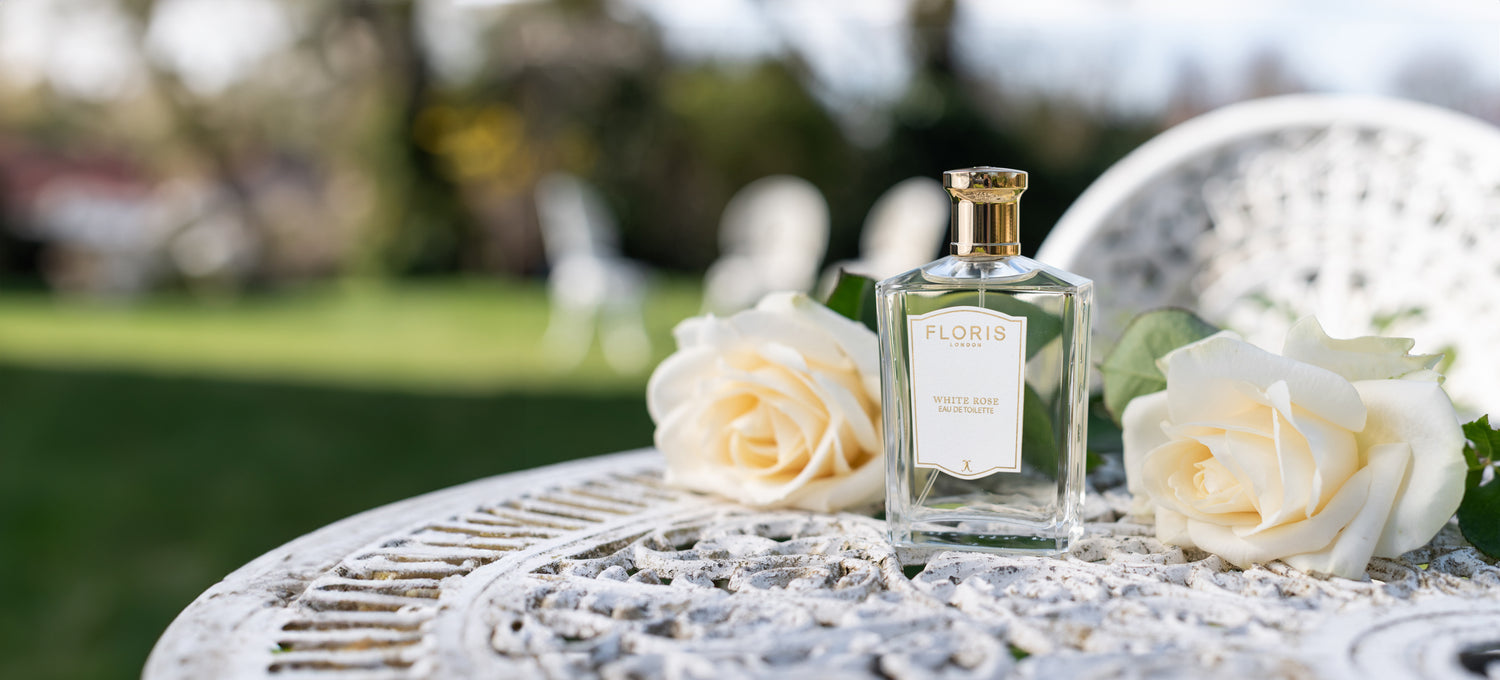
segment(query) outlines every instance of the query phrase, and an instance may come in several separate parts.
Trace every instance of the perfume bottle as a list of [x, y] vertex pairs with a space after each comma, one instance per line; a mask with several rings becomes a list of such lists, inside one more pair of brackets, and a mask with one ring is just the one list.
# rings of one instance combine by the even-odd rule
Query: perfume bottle
[[1020, 255], [1018, 199], [1027, 186], [1027, 173], [989, 166], [944, 172], [944, 185], [951, 197], [951, 255], [883, 281], [877, 287], [887, 474], [886, 518], [893, 544], [1046, 554], [1061, 554], [1080, 536], [1088, 392], [1088, 351], [1092, 281]]

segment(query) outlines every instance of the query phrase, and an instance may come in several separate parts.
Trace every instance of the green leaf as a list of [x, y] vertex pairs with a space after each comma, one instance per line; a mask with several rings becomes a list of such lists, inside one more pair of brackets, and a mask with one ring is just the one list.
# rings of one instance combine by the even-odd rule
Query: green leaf
[[1492, 483], [1486, 485], [1469, 488], [1466, 492], [1457, 513], [1460, 528], [1463, 535], [1474, 547], [1492, 558], [1500, 559], [1500, 484]]
[[864, 324], [876, 331], [875, 297], [874, 292], [876, 282], [868, 277], [840, 270], [839, 277], [825, 304], [834, 311], [850, 319]]
[[1491, 429], [1487, 415], [1462, 426], [1467, 442], [1464, 453], [1469, 469], [1465, 493], [1457, 513], [1460, 529], [1466, 539], [1479, 550], [1492, 558], [1500, 559], [1500, 482], [1493, 480], [1488, 484], [1481, 485], [1484, 470], [1496, 462], [1495, 457], [1500, 451], [1500, 430]]
[[1500, 451], [1500, 431], [1491, 428], [1488, 414], [1462, 426], [1464, 435], [1468, 442], [1464, 450], [1469, 474], [1466, 488], [1472, 488], [1478, 486], [1481, 480], [1483, 470], [1494, 462], [1496, 453]]
[[1156, 364], [1157, 360], [1176, 349], [1216, 333], [1218, 329], [1190, 312], [1179, 309], [1162, 309], [1145, 312], [1133, 319], [1114, 348], [1100, 366], [1104, 384], [1104, 403], [1115, 423], [1119, 423], [1125, 406], [1135, 397], [1160, 391], [1166, 388], [1166, 380]]
[[1123, 451], [1123, 433], [1121, 427], [1113, 421], [1103, 405], [1103, 399], [1102, 395], [1091, 397], [1088, 407], [1088, 431], [1086, 447], [1091, 454], [1102, 455], [1108, 453], [1119, 453]]
[[1022, 459], [1024, 463], [1051, 479], [1056, 479], [1059, 473], [1059, 452], [1048, 403], [1027, 384], [1024, 397], [1022, 420]]

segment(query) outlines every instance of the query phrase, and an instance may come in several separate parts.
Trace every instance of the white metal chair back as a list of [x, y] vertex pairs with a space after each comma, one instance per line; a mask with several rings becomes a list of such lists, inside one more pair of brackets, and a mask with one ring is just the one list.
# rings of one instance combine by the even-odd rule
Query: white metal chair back
[[881, 279], [915, 268], [935, 259], [942, 247], [948, 224], [949, 200], [939, 181], [928, 177], [911, 177], [891, 187], [873, 205], [864, 223], [861, 239], [861, 257], [849, 266], [850, 271]]
[[1418, 351], [1447, 353], [1452, 361], [1446, 386], [1461, 408], [1471, 412], [1500, 409], [1500, 235], [1500, 130], [1481, 121], [1426, 105], [1380, 98], [1297, 94], [1242, 103], [1212, 112], [1165, 132], [1120, 161], [1096, 181], [1063, 216], [1038, 253], [1039, 258], [1096, 280], [1095, 338], [1105, 352], [1134, 314], [1157, 306], [1184, 306], [1275, 350], [1291, 322], [1315, 313], [1333, 336], [1376, 334], [1416, 337]]
[[827, 247], [829, 224], [828, 206], [820, 191], [806, 180], [785, 174], [760, 178], [739, 190], [726, 207], [721, 220], [720, 237], [722, 256], [710, 267], [705, 280], [705, 308], [712, 312], [729, 313], [752, 306], [767, 292], [783, 290], [807, 291], [812, 288]]
[[917, 176], [901, 181], [885, 191], [871, 207], [862, 227], [859, 258], [834, 263], [826, 269], [819, 284], [819, 293], [825, 297], [835, 284], [840, 270], [880, 280], [916, 268], [934, 259], [941, 252], [948, 225], [949, 199], [940, 182], [928, 177]]
[[618, 254], [617, 225], [602, 198], [594, 188], [576, 176], [560, 172], [546, 175], [538, 181], [536, 189], [537, 211], [545, 253], [551, 264], [570, 255], [614, 256]]
[[649, 360], [650, 344], [644, 326], [642, 306], [649, 274], [643, 265], [620, 256], [617, 224], [600, 194], [586, 182], [568, 173], [552, 173], [540, 179], [535, 191], [539, 223], [550, 271], [548, 281], [551, 311], [542, 344], [557, 366], [571, 369], [583, 361], [597, 332], [601, 337], [604, 357], [618, 372], [631, 373], [642, 371]]

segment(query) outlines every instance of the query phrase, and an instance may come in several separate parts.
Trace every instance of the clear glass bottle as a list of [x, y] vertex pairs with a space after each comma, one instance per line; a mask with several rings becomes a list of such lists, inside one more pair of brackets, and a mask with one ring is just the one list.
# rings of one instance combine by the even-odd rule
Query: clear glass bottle
[[1064, 553], [1080, 534], [1087, 418], [1089, 333], [1092, 281], [1020, 255], [1018, 201], [1027, 184], [1027, 173], [989, 166], [944, 172], [944, 184], [952, 198], [951, 255], [878, 283], [887, 479], [886, 517], [893, 544], [1048, 554]]

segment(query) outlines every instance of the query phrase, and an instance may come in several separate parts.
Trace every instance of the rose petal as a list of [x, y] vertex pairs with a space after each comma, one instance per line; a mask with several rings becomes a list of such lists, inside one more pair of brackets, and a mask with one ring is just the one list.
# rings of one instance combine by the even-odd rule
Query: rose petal
[[1392, 379], [1423, 371], [1421, 378], [1442, 359], [1442, 355], [1412, 355], [1408, 353], [1414, 346], [1416, 341], [1406, 338], [1369, 336], [1346, 339], [1334, 339], [1329, 337], [1316, 319], [1310, 316], [1298, 321], [1288, 332], [1283, 351], [1284, 356], [1330, 370], [1350, 381]]
[[759, 347], [774, 343], [789, 347], [810, 364], [815, 363], [827, 366], [850, 366], [853, 362], [845, 354], [840, 344], [816, 326], [801, 320], [757, 309], [740, 312], [729, 320], [743, 337], [739, 343], [747, 347]]
[[1196, 465], [1195, 483], [1201, 496], [1191, 504], [1195, 509], [1206, 514], [1244, 513], [1255, 512], [1255, 506], [1238, 478], [1216, 458], [1210, 458]]
[[1169, 440], [1162, 427], [1169, 417], [1166, 391], [1136, 397], [1129, 402], [1121, 415], [1124, 462], [1128, 489], [1136, 499], [1148, 498], [1141, 466], [1147, 453]]
[[684, 426], [698, 421], [697, 408], [689, 407], [670, 412], [665, 420], [659, 422], [655, 435], [656, 446], [663, 454], [667, 462], [665, 480], [668, 484], [696, 491], [718, 494], [738, 500], [744, 500], [739, 475], [727, 460], [727, 445], [710, 443], [705, 439], [712, 438], [724, 439], [721, 435], [700, 438], [702, 430]]
[[1376, 445], [1367, 452], [1369, 461], [1365, 469], [1371, 471], [1372, 478], [1367, 498], [1359, 513], [1339, 534], [1332, 544], [1323, 550], [1284, 557], [1283, 561], [1304, 572], [1316, 572], [1353, 579], [1362, 578], [1390, 515], [1393, 501], [1408, 472], [1412, 458], [1412, 450], [1406, 443]]
[[780, 367], [766, 367], [746, 373], [726, 371], [723, 389], [714, 393], [713, 398], [721, 398], [735, 390], [741, 390], [777, 408], [804, 416], [817, 417], [821, 420], [827, 409], [820, 389], [806, 374], [790, 371]]
[[[811, 381], [805, 376], [771, 369], [751, 372], [725, 371], [711, 394], [700, 395], [699, 399], [714, 403], [732, 399], [741, 395], [748, 395], [757, 401], [766, 403], [787, 415], [799, 428], [808, 442], [816, 439], [818, 433], [826, 426], [827, 413], [822, 397], [809, 385]], [[728, 422], [721, 421], [706, 425], [718, 427]]]
[[657, 367], [647, 385], [647, 407], [657, 426], [654, 440], [666, 459], [668, 484], [723, 495], [750, 505], [827, 509], [879, 497], [884, 470], [881, 452], [877, 339], [872, 332], [799, 294], [773, 294], [754, 309], [721, 320], [710, 316], [684, 321], [674, 331], [680, 349]]
[[1286, 520], [1283, 488], [1274, 439], [1268, 437], [1236, 431], [1221, 432], [1193, 438], [1230, 470], [1248, 487], [1245, 491], [1254, 508], [1261, 516], [1256, 519], [1256, 524], [1279, 523]]
[[849, 444], [852, 440], [848, 423], [841, 419], [838, 423], [833, 454], [829, 459], [829, 463], [832, 469], [827, 472], [827, 476], [840, 476], [848, 474], [852, 469], [850, 458], [852, 457]]
[[784, 475], [785, 465], [778, 465], [779, 453], [773, 441], [768, 448], [763, 444], [732, 433], [728, 439], [728, 456], [732, 465], [742, 472], [764, 479]]
[[1307, 441], [1285, 416], [1282, 409], [1288, 412], [1292, 410], [1287, 384], [1279, 381], [1267, 388], [1266, 397], [1273, 406], [1273, 438], [1281, 492], [1278, 513], [1264, 517], [1259, 531], [1291, 521], [1305, 519], [1313, 514], [1312, 509], [1319, 505], [1319, 497], [1314, 493], [1316, 470], [1314, 456]]
[[1318, 551], [1329, 545], [1341, 529], [1353, 519], [1364, 505], [1369, 491], [1371, 475], [1370, 469], [1362, 469], [1351, 477], [1321, 512], [1310, 518], [1277, 526], [1250, 534], [1251, 528], [1224, 526], [1189, 518], [1187, 524], [1192, 542], [1200, 548], [1219, 555], [1231, 563], [1242, 568], [1297, 554]]
[[703, 346], [717, 346], [733, 344], [739, 337], [735, 327], [726, 320], [710, 314], [700, 317], [691, 317], [680, 322], [673, 328], [673, 336], [680, 350]]
[[802, 294], [773, 293], [766, 296], [755, 308], [735, 315], [729, 321], [745, 336], [783, 344], [793, 348], [810, 362], [833, 367], [853, 366], [854, 370], [863, 373], [875, 373], [878, 369], [878, 340], [869, 329], [838, 314]]
[[1437, 383], [1399, 380], [1375, 380], [1354, 383], [1371, 413], [1370, 426], [1355, 435], [1360, 448], [1367, 451], [1380, 444], [1405, 443], [1411, 445], [1413, 461], [1411, 473], [1403, 483], [1374, 554], [1383, 557], [1397, 557], [1428, 542], [1453, 515], [1462, 499], [1467, 468], [1463, 455], [1464, 439], [1457, 415], [1446, 393]]
[[768, 408], [769, 416], [773, 429], [773, 436], [778, 444], [783, 446], [802, 447], [810, 445], [809, 441], [798, 423], [793, 419], [782, 409]]
[[1252, 399], [1236, 387], [1236, 383], [1247, 383], [1262, 393], [1275, 382], [1284, 381], [1294, 403], [1314, 414], [1353, 431], [1363, 429], [1366, 415], [1358, 395], [1348, 381], [1328, 370], [1273, 354], [1248, 343], [1220, 334], [1199, 341], [1173, 351], [1166, 357], [1169, 406], [1174, 422], [1199, 422], [1245, 411]]
[[[757, 309], [793, 312], [798, 319], [817, 328], [831, 336], [841, 349], [844, 357], [853, 362], [856, 371], [863, 375], [874, 376], [878, 382], [879, 368], [878, 338], [868, 327], [845, 317], [801, 293], [773, 293], [768, 295], [757, 305]], [[878, 395], [878, 387], [872, 393]]]
[[1254, 524], [1261, 517], [1255, 512], [1230, 512], [1216, 513], [1201, 506], [1202, 495], [1194, 479], [1197, 465], [1211, 459], [1209, 449], [1194, 440], [1176, 440], [1163, 445], [1149, 452], [1142, 463], [1141, 470], [1147, 493], [1159, 510], [1167, 509], [1191, 518], [1230, 524]]
[[1179, 513], [1165, 508], [1159, 508], [1155, 514], [1155, 529], [1158, 540], [1168, 545], [1173, 545], [1190, 548], [1195, 547], [1188, 532], [1187, 518]]
[[752, 409], [734, 420], [729, 427], [731, 433], [729, 457], [735, 466], [744, 469], [769, 469], [775, 467], [779, 459], [777, 441], [771, 433], [772, 431], [764, 404]]
[[884, 495], [884, 464], [880, 458], [873, 458], [851, 472], [848, 476], [811, 481], [788, 498], [786, 506], [817, 512], [833, 512], [840, 509], [875, 502]]
[[762, 358], [783, 368], [795, 374], [804, 374], [809, 370], [807, 361], [798, 351], [787, 345], [779, 342], [769, 341], [756, 346], [756, 351]]
[[1140, 477], [1145, 494], [1157, 505], [1184, 514], [1196, 513], [1190, 502], [1191, 498], [1184, 500], [1178, 489], [1191, 484], [1174, 479], [1174, 475], [1178, 475], [1209, 456], [1208, 451], [1196, 442], [1179, 440], [1166, 443], [1148, 452], [1140, 463]]
[[646, 393], [647, 408], [652, 420], [658, 422], [668, 412], [680, 404], [700, 396], [703, 382], [700, 377], [710, 373], [719, 360], [717, 354], [709, 348], [691, 348], [674, 353], [662, 361], [649, 378]]
[[821, 374], [812, 376], [820, 388], [824, 405], [830, 414], [840, 417], [849, 428], [856, 446], [865, 450], [878, 451], [883, 445], [870, 411], [859, 400], [855, 395], [826, 376]]
[[[1296, 445], [1299, 452], [1305, 452], [1305, 459], [1299, 455], [1299, 460], [1307, 460], [1312, 466], [1308, 495], [1305, 505], [1305, 516], [1310, 516], [1323, 506], [1355, 471], [1360, 463], [1359, 449], [1352, 433], [1292, 404], [1289, 393], [1284, 390], [1268, 390], [1267, 396], [1279, 417], [1278, 421], [1288, 425], [1277, 437], [1301, 438], [1301, 443]], [[1283, 480], [1288, 475], [1284, 465]]]
[[[1222, 431], [1236, 432], [1270, 438], [1274, 436], [1275, 429], [1270, 408], [1247, 407], [1245, 411], [1198, 422], [1191, 421], [1178, 423], [1167, 428], [1168, 435], [1173, 438], [1206, 436]], [[1261, 406], [1269, 406], [1269, 401], [1260, 394], [1256, 394], [1254, 401]], [[1246, 385], [1247, 390], [1255, 390]]]
[[792, 500], [792, 494], [815, 480], [827, 478], [832, 467], [832, 458], [838, 455], [839, 442], [837, 435], [837, 421], [829, 427], [824, 436], [810, 454], [808, 461], [793, 478], [786, 480], [776, 489], [763, 489], [752, 486], [752, 492], [757, 494], [754, 501], [759, 505], [784, 505]]
[[[675, 452], [688, 451], [702, 444], [701, 431], [681, 426], [685, 423], [696, 422], [699, 418], [698, 408], [690, 406], [672, 410], [659, 418], [653, 436], [655, 446], [670, 459]], [[712, 451], [702, 451], [703, 457], [712, 456]]]

